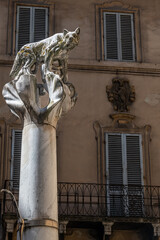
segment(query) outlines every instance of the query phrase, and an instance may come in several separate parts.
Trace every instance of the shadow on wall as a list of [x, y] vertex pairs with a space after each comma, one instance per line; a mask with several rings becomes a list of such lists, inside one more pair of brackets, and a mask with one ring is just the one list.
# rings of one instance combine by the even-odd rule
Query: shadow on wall
[[151, 224], [132, 224], [126, 223], [128, 224], [119, 224], [119, 227], [117, 223], [113, 228], [113, 233], [110, 239], [111, 240], [153, 240], [153, 228]]

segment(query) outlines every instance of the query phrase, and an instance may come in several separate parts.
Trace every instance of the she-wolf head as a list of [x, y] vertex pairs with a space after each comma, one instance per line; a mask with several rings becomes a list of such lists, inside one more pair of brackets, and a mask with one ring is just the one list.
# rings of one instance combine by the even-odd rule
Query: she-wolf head
[[80, 32], [80, 28], [79, 27], [74, 30], [76, 31], [71, 32], [65, 29], [64, 29], [63, 33], [64, 37], [65, 45], [67, 48], [67, 49], [71, 49], [75, 47], [77, 44], [78, 46]]

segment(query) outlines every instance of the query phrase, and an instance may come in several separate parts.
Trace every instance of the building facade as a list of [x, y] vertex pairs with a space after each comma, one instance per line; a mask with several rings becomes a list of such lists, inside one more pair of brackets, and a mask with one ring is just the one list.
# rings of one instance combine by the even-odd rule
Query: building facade
[[[0, 82], [1, 93], [4, 84], [10, 81], [9, 75], [16, 53], [25, 43], [37, 41], [67, 29], [72, 31], [80, 26], [81, 32], [79, 46], [70, 53], [68, 68], [69, 74], [69, 80], [75, 87], [78, 97], [75, 107], [66, 115], [62, 117], [58, 124], [57, 133], [58, 179], [59, 229], [60, 239], [67, 240], [126, 240], [130, 239], [141, 240], [160, 239], [160, 180], [159, 176], [160, 166], [160, 130], [159, 126], [160, 114], [160, 45], [160, 21], [159, 16], [160, 4], [158, 0], [136, 0], [104, 1], [100, 0], [76, 1], [70, 0], [66, 1], [62, 0], [0, 0], [0, 10], [1, 14], [0, 31]], [[0, 188], [6, 188], [12, 190], [18, 201], [19, 173], [21, 147], [22, 123], [12, 114], [0, 93], [0, 142], [1, 146], [0, 159]], [[0, 217], [1, 229], [0, 239], [10, 240], [16, 238], [16, 226], [17, 216], [15, 207], [10, 197], [6, 194], [0, 192]], [[45, 94], [42, 98], [42, 105], [46, 104]]]

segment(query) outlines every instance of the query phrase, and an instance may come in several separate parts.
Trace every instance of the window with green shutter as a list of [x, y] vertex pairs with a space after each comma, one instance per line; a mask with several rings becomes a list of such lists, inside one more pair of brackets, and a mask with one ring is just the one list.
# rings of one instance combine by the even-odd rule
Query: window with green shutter
[[106, 12], [103, 13], [104, 29], [104, 59], [107, 60], [128, 61], [135, 61], [136, 58], [135, 53], [135, 47], [134, 26], [134, 14], [130, 13], [107, 12]]
[[12, 131], [12, 135], [11, 156], [11, 179], [13, 182], [13, 188], [18, 189], [19, 187], [20, 171], [21, 152], [22, 133], [22, 130], [17, 130], [13, 129]]
[[30, 42], [34, 42], [39, 41], [47, 37], [48, 37], [48, 8], [40, 7], [19, 6], [18, 6], [17, 7], [17, 12], [16, 31], [16, 52], [18, 52], [21, 47], [26, 44]]
[[142, 160], [142, 138], [141, 134], [136, 134], [114, 133], [105, 133], [106, 147], [106, 173], [107, 193], [107, 197], [108, 215], [115, 216], [125, 216], [127, 215], [138, 216], [142, 215], [143, 207], [142, 208], [143, 199], [141, 187], [143, 184], [143, 167]]

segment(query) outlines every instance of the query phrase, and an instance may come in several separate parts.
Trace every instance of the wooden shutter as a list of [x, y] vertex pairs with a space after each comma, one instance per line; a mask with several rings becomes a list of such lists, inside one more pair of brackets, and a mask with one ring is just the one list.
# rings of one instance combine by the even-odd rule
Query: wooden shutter
[[107, 197], [108, 215], [113, 216], [124, 216], [128, 215], [135, 216], [141, 216], [143, 211], [142, 202], [143, 204], [143, 199], [141, 187], [142, 183], [142, 157], [141, 134], [123, 134], [106, 133], [106, 161], [107, 183]]
[[142, 164], [142, 156], [141, 135], [139, 134], [119, 134], [110, 133], [106, 134], [106, 170], [108, 178], [107, 179], [107, 183], [110, 184], [139, 185], [143, 184], [142, 183], [142, 171], [143, 173]]
[[48, 35], [48, 9], [46, 8], [34, 8], [34, 42], [41, 40], [47, 37]]
[[20, 170], [21, 153], [21, 149], [22, 135], [22, 131], [20, 130], [12, 130], [12, 158], [11, 163], [12, 161], [11, 168], [11, 180], [13, 180], [13, 188], [18, 188], [19, 186]]
[[134, 35], [133, 18], [133, 14], [120, 14], [120, 20], [121, 44], [121, 48], [122, 60], [131, 61], [135, 60], [135, 59], [134, 52], [135, 54], [134, 45]]
[[31, 8], [29, 7], [24, 7], [18, 6], [17, 9], [17, 21], [16, 38], [16, 52], [25, 44], [30, 42], [30, 38], [31, 18]]
[[120, 133], [119, 135], [112, 134], [108, 134], [107, 137], [108, 146], [107, 147], [107, 155], [108, 162], [107, 160], [108, 172], [109, 177], [108, 179], [109, 184], [123, 184], [123, 174], [122, 157], [122, 144], [121, 137]]
[[143, 182], [142, 181], [142, 165], [141, 146], [141, 135], [126, 135], [126, 150], [127, 166], [128, 194], [128, 212], [130, 216], [142, 216], [143, 212], [143, 194], [141, 186]]
[[113, 13], [104, 13], [104, 44], [105, 56], [105, 60], [108, 59], [113, 60], [117, 60], [118, 58], [118, 47], [117, 30], [117, 14]]
[[141, 157], [141, 147], [140, 142], [141, 144], [140, 135], [127, 135], [126, 138], [126, 146], [127, 164], [127, 176], [128, 184], [142, 185], [142, 174]]
[[[123, 206], [121, 191], [121, 186], [116, 186], [119, 185], [123, 185], [123, 168], [122, 149], [122, 138], [121, 134], [106, 134], [107, 152], [106, 150], [107, 157], [108, 179], [107, 183], [109, 186], [107, 185], [107, 197], [108, 207], [108, 212], [110, 216], [122, 216], [124, 211]], [[116, 184], [115, 185], [115, 186], [112, 185]]]
[[104, 50], [105, 60], [109, 60], [128, 61], [135, 61], [135, 53], [134, 32], [134, 23], [133, 14], [123, 13], [117, 13], [105, 12], [104, 15]]

